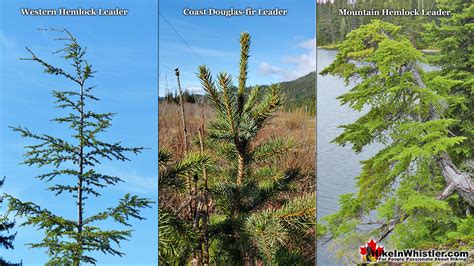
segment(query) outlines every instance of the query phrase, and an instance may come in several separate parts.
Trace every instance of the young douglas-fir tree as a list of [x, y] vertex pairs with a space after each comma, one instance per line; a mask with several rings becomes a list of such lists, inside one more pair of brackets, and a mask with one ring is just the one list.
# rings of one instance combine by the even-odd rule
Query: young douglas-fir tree
[[[472, 49], [467, 51], [460, 47], [452, 47], [447, 51], [446, 44], [462, 43], [467, 36], [455, 33], [450, 26], [434, 29], [431, 36], [439, 41], [443, 48], [440, 55], [436, 56], [442, 69], [426, 72], [418, 64], [426, 59], [401, 32], [401, 27], [375, 19], [369, 24], [362, 26], [348, 34], [335, 60], [322, 74], [331, 74], [341, 77], [348, 83], [354, 80], [358, 82], [350, 91], [340, 96], [341, 102], [358, 111], [367, 106], [370, 110], [354, 123], [342, 126], [344, 132], [333, 141], [341, 145], [351, 144], [355, 151], [359, 152], [367, 145], [374, 142], [384, 144], [384, 148], [371, 158], [363, 162], [362, 171], [355, 181], [360, 192], [346, 194], [341, 197], [341, 207], [339, 212], [327, 217], [329, 231], [336, 240], [346, 241], [357, 238], [357, 242], [366, 241], [369, 237], [378, 236], [377, 243], [387, 238], [391, 246], [396, 249], [453, 247], [462, 249], [472, 247], [474, 243], [473, 219], [474, 203], [474, 183], [468, 162], [472, 159], [472, 121], [463, 121], [472, 117], [472, 110], [465, 105], [472, 103]], [[459, 24], [468, 23], [467, 13], [472, 14], [472, 4], [465, 4], [464, 15], [453, 15], [451, 22]], [[466, 59], [450, 65], [451, 55]], [[440, 37], [440, 32], [450, 33], [444, 41]], [[377, 211], [378, 215], [375, 222], [373, 211]], [[464, 17], [464, 22], [456, 21]]]
[[269, 265], [273, 263], [288, 265], [307, 265], [302, 263], [315, 264], [311, 259], [305, 261], [302, 255], [305, 243], [314, 243], [314, 238], [311, 232], [315, 225], [315, 193], [310, 193], [278, 202], [277, 197], [291, 190], [291, 186], [298, 174], [278, 166], [279, 159], [294, 147], [294, 142], [286, 138], [264, 139], [257, 142], [257, 136], [281, 106], [283, 96], [279, 85], [273, 85], [264, 91], [258, 87], [246, 88], [250, 43], [250, 34], [245, 32], [240, 35], [241, 50], [239, 67], [238, 86], [234, 88], [230, 75], [220, 72], [215, 83], [207, 66], [201, 66], [198, 73], [202, 86], [215, 110], [216, 116], [207, 126], [207, 140], [208, 150], [213, 150], [218, 165], [211, 170], [209, 186], [216, 209], [210, 216], [210, 252], [211, 261], [220, 265], [259, 265], [264, 262]]
[[87, 217], [85, 215], [85, 200], [92, 202], [101, 195], [99, 190], [123, 181], [120, 177], [99, 173], [94, 168], [104, 160], [113, 160], [126, 161], [128, 153], [137, 154], [142, 151], [142, 147], [132, 148], [122, 146], [120, 142], [110, 143], [99, 140], [99, 135], [111, 126], [112, 113], [97, 113], [92, 110], [92, 105], [99, 100], [92, 93], [94, 87], [88, 85], [88, 81], [93, 77], [94, 72], [91, 65], [85, 60], [86, 49], [81, 46], [70, 32], [64, 29], [59, 31], [66, 36], [58, 40], [65, 41], [65, 46], [56, 53], [63, 53], [62, 58], [70, 62], [73, 69], [72, 73], [47, 63], [27, 48], [32, 57], [24, 59], [38, 63], [44, 68], [46, 73], [69, 80], [77, 89], [69, 91], [53, 91], [57, 108], [68, 110], [67, 115], [52, 120], [60, 124], [68, 124], [73, 133], [71, 139], [62, 139], [46, 134], [36, 134], [23, 127], [12, 127], [14, 131], [20, 133], [22, 137], [32, 139], [37, 143], [26, 146], [24, 165], [42, 167], [48, 166], [51, 170], [36, 177], [51, 184], [48, 189], [57, 196], [67, 192], [76, 199], [77, 219], [69, 219], [31, 202], [24, 202], [11, 196], [6, 196], [9, 200], [9, 210], [26, 219], [21, 225], [31, 225], [46, 232], [41, 242], [29, 244], [33, 248], [46, 248], [50, 259], [46, 265], [79, 265], [85, 263], [94, 264], [98, 261], [88, 253], [98, 251], [108, 254], [121, 256], [125, 254], [117, 248], [120, 242], [131, 237], [131, 229], [120, 230], [102, 229], [98, 225], [106, 219], [127, 227], [131, 226], [129, 220], [133, 218], [142, 220], [141, 210], [151, 206], [152, 200], [128, 194], [124, 195], [116, 206]]

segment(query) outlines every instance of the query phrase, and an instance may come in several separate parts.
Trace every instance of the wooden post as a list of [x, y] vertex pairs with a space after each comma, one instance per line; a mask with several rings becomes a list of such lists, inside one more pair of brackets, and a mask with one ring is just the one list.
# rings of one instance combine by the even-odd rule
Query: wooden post
[[[209, 234], [208, 230], [209, 224], [209, 201], [208, 196], [209, 198], [208, 180], [206, 168], [203, 164], [202, 170], [204, 185], [203, 197], [204, 201], [204, 212], [202, 221], [203, 231], [203, 236], [204, 248], [202, 257], [202, 261], [204, 266], [209, 266]], [[201, 153], [204, 153], [204, 130], [205, 124], [204, 117], [204, 113], [202, 103], [201, 105], [201, 119], [202, 117], [201, 126], [199, 129], [199, 135], [200, 149]]]
[[175, 71], [175, 73], [177, 77], [178, 84], [179, 102], [181, 115], [181, 119], [183, 135], [184, 142], [183, 145], [184, 146], [183, 153], [184, 154], [186, 155], [188, 152], [188, 137], [185, 119], [185, 112], [183, 99], [182, 95], [182, 91], [180, 81], [180, 73], [178, 68], [176, 68]]

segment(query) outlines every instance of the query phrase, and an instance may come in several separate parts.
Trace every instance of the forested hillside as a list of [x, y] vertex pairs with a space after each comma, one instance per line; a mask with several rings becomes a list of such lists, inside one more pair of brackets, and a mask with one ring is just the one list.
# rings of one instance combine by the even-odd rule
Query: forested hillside
[[[311, 72], [306, 75], [295, 80], [280, 83], [281, 89], [284, 96], [283, 101], [283, 109], [289, 111], [294, 110], [302, 107], [308, 114], [315, 115], [316, 109], [315, 103], [316, 101], [315, 72]], [[207, 102], [206, 96], [191, 93], [187, 90], [183, 90], [183, 101], [193, 103], [202, 101]], [[179, 99], [178, 95], [171, 92], [159, 99], [162, 101], [178, 103]], [[271, 86], [267, 85], [261, 85], [262, 93]], [[246, 90], [252, 90], [249, 86]]]
[[429, 10], [436, 9], [436, 4], [435, 0], [403, 0], [399, 1], [383, 0], [362, 0], [356, 1], [336, 0], [334, 1], [323, 1], [317, 5], [317, 45], [320, 46], [332, 45], [340, 43], [344, 40], [346, 34], [364, 24], [368, 23], [373, 19], [380, 19], [397, 25], [402, 26], [402, 32], [418, 49], [425, 48], [429, 48], [431, 45], [420, 38], [420, 34], [423, 30], [423, 23], [429, 22], [432, 18], [428, 16], [343, 16], [339, 15], [339, 9], [358, 10], [374, 10], [389, 9], [393, 10], [408, 9], [422, 9]]
[[304, 108], [309, 113], [314, 115], [316, 106], [315, 105], [316, 99], [315, 76], [315, 71], [310, 73], [293, 81], [286, 82], [282, 82], [281, 85], [282, 91], [285, 96], [285, 106], [286, 110], [292, 110], [300, 107]]

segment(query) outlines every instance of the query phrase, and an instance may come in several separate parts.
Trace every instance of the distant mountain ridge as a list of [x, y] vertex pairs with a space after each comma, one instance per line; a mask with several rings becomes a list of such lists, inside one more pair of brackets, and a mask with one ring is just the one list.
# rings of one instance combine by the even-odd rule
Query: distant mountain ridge
[[[291, 81], [282, 82], [280, 83], [282, 91], [284, 95], [284, 106], [285, 110], [293, 110], [300, 107], [305, 108], [307, 112], [314, 114], [316, 109], [315, 107], [316, 99], [316, 75], [315, 70], [301, 77]], [[206, 96], [199, 94], [192, 94], [185, 90], [183, 96], [185, 102], [197, 102], [206, 101]], [[176, 93], [174, 95], [172, 94], [163, 97], [159, 97], [159, 101], [172, 101], [177, 102], [178, 100]], [[269, 85], [259, 85], [264, 89], [269, 87]]]
[[316, 73], [317, 72], [313, 71], [304, 76], [294, 80], [280, 83], [282, 90], [285, 95], [285, 107], [288, 109], [292, 109], [296, 107], [306, 107], [307, 105], [308, 110], [314, 111], [312, 108], [315, 108], [316, 100]]

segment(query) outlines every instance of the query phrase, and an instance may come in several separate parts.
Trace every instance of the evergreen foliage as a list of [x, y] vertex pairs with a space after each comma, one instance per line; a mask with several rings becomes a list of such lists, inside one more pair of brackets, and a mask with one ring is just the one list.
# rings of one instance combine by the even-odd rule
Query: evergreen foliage
[[431, 48], [430, 42], [425, 41], [420, 37], [423, 30], [423, 24], [432, 20], [430, 16], [384, 16], [380, 15], [376, 16], [343, 16], [339, 14], [341, 9], [346, 9], [350, 11], [357, 10], [380, 10], [384, 9], [397, 10], [404, 10], [422, 9], [429, 10], [436, 9], [436, 5], [435, 0], [402, 0], [398, 1], [382, 0], [372, 1], [374, 0], [359, 0], [355, 1], [339, 0], [325, 2], [317, 5], [317, 42], [318, 46], [336, 45], [342, 43], [348, 33], [362, 25], [367, 24], [373, 19], [380, 19], [403, 27], [400, 31], [418, 48]]
[[[474, 246], [474, 232], [468, 225], [472, 223], [474, 189], [472, 175], [472, 154], [474, 147], [472, 140], [473, 128], [472, 106], [473, 100], [472, 69], [473, 55], [471, 30], [474, 5], [469, 1], [439, 1], [455, 13], [451, 18], [443, 18], [440, 23], [429, 23], [427, 38], [441, 49], [441, 53], [427, 60], [415, 47], [400, 27], [377, 19], [349, 33], [344, 41], [334, 62], [320, 73], [339, 76], [348, 83], [356, 81], [356, 85], [348, 92], [339, 97], [340, 102], [360, 112], [365, 106], [370, 109], [354, 123], [341, 126], [345, 131], [333, 141], [340, 145], [351, 145], [355, 152], [359, 152], [368, 145], [375, 142], [383, 144], [384, 148], [371, 158], [362, 162], [362, 171], [356, 179], [357, 192], [342, 195], [340, 199], [341, 210], [325, 218], [327, 222], [325, 229], [337, 243], [349, 245], [348, 239], [366, 240], [379, 235], [378, 241], [388, 241], [390, 248], [454, 248], [465, 249]], [[440, 69], [425, 73], [419, 66], [420, 62], [435, 63]]]
[[[196, 103], [197, 99], [195, 98], [199, 98], [199, 95], [196, 95], [190, 92], [187, 89], [183, 91], [183, 102]], [[168, 103], [178, 103], [179, 101], [179, 96], [176, 94], [171, 93], [173, 92], [169, 92], [165, 94], [165, 96], [161, 99], [164, 101]]]
[[[48, 189], [57, 196], [70, 193], [75, 200], [78, 216], [74, 219], [62, 216], [32, 202], [26, 202], [9, 195], [5, 196], [9, 201], [9, 210], [25, 220], [20, 226], [32, 226], [45, 232], [44, 237], [39, 243], [29, 243], [30, 248], [45, 248], [49, 257], [48, 265], [78, 265], [86, 263], [96, 264], [97, 260], [89, 252], [98, 251], [106, 254], [122, 256], [126, 254], [118, 248], [121, 242], [131, 237], [130, 220], [135, 219], [143, 220], [141, 209], [150, 207], [153, 201], [130, 194], [125, 194], [115, 206], [89, 216], [85, 215], [86, 201], [92, 205], [101, 195], [101, 189], [126, 181], [119, 177], [97, 172], [95, 167], [105, 161], [113, 160], [128, 161], [127, 153], [138, 154], [144, 149], [140, 147], [124, 147], [120, 142], [108, 143], [100, 140], [99, 135], [110, 128], [113, 113], [96, 113], [91, 108], [100, 100], [92, 94], [94, 87], [88, 85], [95, 72], [85, 58], [86, 50], [68, 30], [57, 30], [65, 35], [60, 41], [64, 41], [64, 47], [55, 53], [62, 53], [62, 58], [71, 64], [72, 72], [52, 65], [37, 56], [27, 47], [31, 57], [23, 59], [40, 64], [46, 73], [69, 81], [76, 86], [75, 90], [52, 92], [57, 108], [66, 111], [66, 115], [52, 119], [59, 124], [67, 124], [73, 133], [70, 139], [63, 139], [47, 134], [37, 134], [24, 127], [12, 127], [13, 131], [18, 132], [22, 137], [33, 140], [35, 143], [26, 146], [24, 165], [47, 169], [45, 173], [39, 174], [37, 178], [49, 184]], [[102, 221], [114, 222], [126, 227], [126, 229], [100, 228]]]
[[[315, 104], [316, 100], [315, 79], [316, 72], [312, 72], [295, 80], [282, 82], [280, 84], [280, 90], [284, 96], [282, 100], [282, 109], [290, 112], [303, 107], [310, 116], [315, 116], [316, 112], [316, 108]], [[189, 90], [183, 90], [183, 102], [195, 103], [197, 102], [204, 103], [208, 103], [209, 99], [204, 95], [196, 94], [189, 92]], [[159, 101], [179, 104], [179, 97], [176, 93], [168, 92]], [[269, 85], [261, 85], [260, 92], [261, 93], [269, 88]], [[245, 88], [249, 91], [253, 89], [250, 86]]]
[[211, 219], [211, 231], [215, 240], [211, 248], [218, 264], [235, 262], [248, 263], [263, 261], [267, 263], [278, 262], [278, 251], [285, 248], [293, 237], [301, 237], [307, 229], [314, 227], [315, 213], [314, 194], [286, 202], [282, 208], [271, 207], [280, 192], [289, 191], [295, 175], [281, 170], [275, 165], [276, 159], [288, 152], [294, 145], [293, 141], [285, 138], [268, 140], [256, 143], [257, 135], [282, 104], [283, 96], [279, 85], [272, 85], [263, 91], [261, 87], [256, 87], [246, 90], [250, 41], [250, 34], [242, 33], [240, 41], [241, 46], [240, 69], [236, 89], [232, 85], [231, 77], [225, 73], [220, 73], [215, 82], [206, 66], [199, 67], [199, 75], [204, 89], [216, 111], [216, 118], [208, 124], [207, 131], [208, 137], [207, 146], [214, 150], [223, 167], [214, 168], [209, 186], [217, 208]]
[[[12, 230], [15, 225], [15, 221], [10, 221], [12, 220], [8, 219], [7, 214], [3, 214], [1, 215], [0, 216], [0, 247], [3, 248], [8, 249], [12, 249], [14, 248], [13, 244], [14, 238], [15, 240], [16, 233], [12, 234], [11, 235], [10, 230]], [[12, 264], [1, 257], [0, 258], [0, 265], [4, 265], [8, 266], [14, 264]], [[2, 188], [5, 180], [5, 176], [4, 178], [0, 180], [0, 188]], [[0, 195], [0, 207], [2, 206], [3, 200], [3, 195]]]
[[283, 108], [287, 111], [292, 111], [298, 108], [304, 108], [309, 115], [316, 116], [316, 91], [315, 87], [316, 79], [316, 72], [312, 72], [308, 74], [295, 80], [280, 83], [282, 93], [285, 95], [283, 102]]
[[258, 135], [282, 105], [283, 95], [278, 85], [250, 88], [246, 86], [250, 48], [250, 34], [244, 33], [240, 37], [241, 51], [239, 69], [238, 84], [234, 87], [230, 75], [221, 72], [214, 81], [208, 68], [204, 66], [199, 67], [198, 75], [200, 79], [208, 100], [215, 110], [215, 118], [205, 123], [203, 119], [198, 142], [201, 149], [197, 151], [190, 151], [181, 158], [175, 159], [171, 153], [160, 150], [160, 164], [159, 191], [160, 199], [159, 244], [160, 262], [166, 265], [187, 264], [207, 265], [211, 264], [222, 265], [289, 264], [314, 265], [314, 253], [309, 258], [305, 253], [305, 247], [314, 246], [315, 222], [315, 193], [304, 194], [297, 197], [291, 196], [290, 192], [294, 192], [295, 181], [300, 177], [297, 169], [286, 169], [279, 164], [290, 149], [296, 145], [288, 138], [257, 139]]
[[159, 176], [159, 193], [160, 197], [159, 222], [159, 262], [165, 265], [174, 265], [184, 261], [190, 256], [193, 246], [196, 242], [196, 235], [187, 219], [186, 215], [182, 215], [182, 211], [189, 201], [189, 197], [185, 199], [186, 203], [180, 202], [178, 206], [174, 205], [167, 197], [163, 197], [163, 195], [169, 195], [170, 190], [174, 192], [178, 191], [183, 193], [187, 185], [187, 176], [193, 176], [198, 173], [203, 165], [208, 165], [210, 162], [210, 157], [201, 153], [192, 153], [188, 154], [182, 159], [172, 163], [172, 154], [163, 150], [159, 150], [159, 165], [160, 169]]
[[464, 169], [473, 168], [474, 164], [473, 160], [474, 154], [474, 111], [474, 75], [473, 66], [474, 42], [473, 29], [474, 7], [471, 1], [458, 1], [437, 1], [440, 8], [451, 11], [453, 15], [449, 18], [440, 18], [438, 23], [433, 22], [426, 25], [427, 31], [424, 37], [435, 46], [440, 49], [440, 53], [435, 54], [428, 57], [428, 61], [439, 69], [439, 75], [456, 83], [450, 94], [456, 97], [455, 102], [448, 112], [456, 114], [456, 124], [450, 129], [454, 135], [464, 136], [467, 138], [453, 151], [452, 156], [461, 164]]

